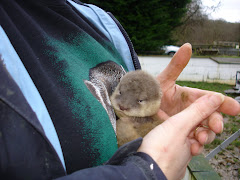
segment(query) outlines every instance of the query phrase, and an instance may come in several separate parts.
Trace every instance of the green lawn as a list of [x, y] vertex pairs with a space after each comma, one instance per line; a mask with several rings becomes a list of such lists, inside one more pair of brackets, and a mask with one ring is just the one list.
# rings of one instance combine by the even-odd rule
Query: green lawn
[[230, 89], [234, 86], [226, 84], [215, 83], [199, 82], [182, 81], [177, 81], [176, 83], [179, 85], [184, 86], [196, 88], [207, 90], [219, 92], [225, 94], [224, 91], [228, 89]]

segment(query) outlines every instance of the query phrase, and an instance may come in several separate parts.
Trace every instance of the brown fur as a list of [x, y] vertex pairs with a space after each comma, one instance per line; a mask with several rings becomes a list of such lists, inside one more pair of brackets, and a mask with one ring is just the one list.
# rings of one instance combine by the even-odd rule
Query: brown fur
[[123, 76], [115, 90], [110, 98], [113, 106], [117, 115], [120, 119], [117, 120], [117, 137], [119, 146], [124, 144], [139, 137], [143, 137], [151, 130], [162, 122], [160, 119], [158, 119], [156, 114], [160, 107], [161, 100], [162, 94], [159, 82], [156, 79], [156, 78], [144, 71], [140, 70], [136, 71], [130, 72]]

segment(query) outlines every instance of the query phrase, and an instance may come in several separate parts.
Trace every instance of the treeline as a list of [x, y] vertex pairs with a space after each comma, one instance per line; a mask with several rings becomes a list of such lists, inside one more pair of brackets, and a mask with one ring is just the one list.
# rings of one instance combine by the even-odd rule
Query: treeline
[[[207, 15], [204, 13], [204, 9], [201, 0], [147, 0], [107, 0], [103, 1], [95, 0], [83, 0], [83, 2], [97, 5], [101, 8], [112, 13], [120, 22], [127, 32], [134, 46], [137, 53], [151, 52], [158, 51], [160, 46], [173, 44], [174, 45], [180, 45], [186, 42], [198, 45], [207, 44], [211, 45], [215, 42], [222, 41], [240, 42], [240, 23], [231, 23], [221, 20], [214, 21], [208, 19]], [[216, 7], [212, 7], [217, 9], [217, 4]]]
[[192, 0], [146, 0], [113, 0], [115, 1], [109, 0], [100, 1], [98, 0], [83, 0], [83, 2], [88, 3], [94, 4], [103, 9], [112, 13], [120, 22], [127, 32], [134, 45], [136, 52], [139, 53], [149, 51], [153, 51], [157, 50], [161, 46], [167, 44], [174, 44], [172, 33], [174, 29], [182, 24], [182, 19], [185, 15], [187, 11], [187, 6]]
[[174, 33], [174, 37], [176, 41], [176, 44], [182, 44], [186, 42], [189, 42], [194, 45], [216, 45], [221, 44], [219, 43], [223, 41], [230, 42], [240, 42], [240, 23], [233, 23], [227, 22], [223, 20], [211, 20], [206, 17], [199, 19], [195, 19], [192, 23], [186, 24], [184, 24], [176, 29]]

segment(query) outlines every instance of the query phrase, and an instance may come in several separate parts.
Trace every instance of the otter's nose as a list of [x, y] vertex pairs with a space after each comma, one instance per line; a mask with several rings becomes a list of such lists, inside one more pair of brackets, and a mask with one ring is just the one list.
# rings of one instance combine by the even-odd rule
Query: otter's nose
[[120, 110], [125, 111], [123, 110], [128, 110], [130, 108], [126, 108], [123, 106], [119, 105]]

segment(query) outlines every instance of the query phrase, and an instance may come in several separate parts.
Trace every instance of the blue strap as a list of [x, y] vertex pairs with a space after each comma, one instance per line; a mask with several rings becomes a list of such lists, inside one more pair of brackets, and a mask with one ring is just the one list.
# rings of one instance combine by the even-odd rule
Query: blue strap
[[94, 5], [88, 4], [86, 4], [86, 6], [78, 4], [70, 0], [67, 1], [72, 5], [81, 13], [92, 23], [113, 43], [115, 47], [122, 57], [129, 71], [131, 71], [135, 70], [132, 59], [130, 51], [128, 47], [128, 45], [125, 39], [117, 25], [114, 21], [105, 11]]
[[66, 171], [66, 169], [62, 151], [58, 137], [50, 116], [44, 103], [37, 89], [22, 62], [11, 43], [5, 32], [1, 26], [0, 27], [0, 55], [2, 55], [3, 62], [6, 66], [6, 68], [14, 80], [21, 90], [25, 98], [29, 104], [32, 109], [35, 113], [43, 128], [46, 136], [49, 140], [56, 151]]

